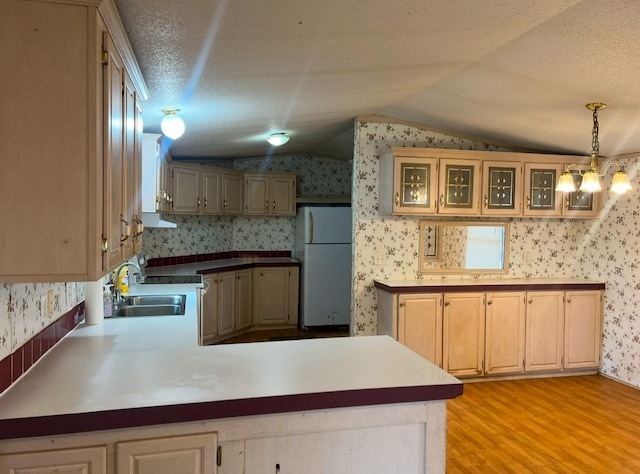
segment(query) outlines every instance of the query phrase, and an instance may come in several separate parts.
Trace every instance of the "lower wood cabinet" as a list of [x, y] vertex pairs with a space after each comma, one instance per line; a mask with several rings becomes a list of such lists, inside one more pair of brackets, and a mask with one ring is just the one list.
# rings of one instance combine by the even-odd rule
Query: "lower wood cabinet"
[[298, 314], [298, 267], [265, 267], [254, 269], [254, 319], [256, 326], [297, 324]]
[[546, 291], [544, 292], [528, 292], [527, 297], [526, 344], [525, 371], [529, 372], [538, 371], [558, 370], [562, 369], [563, 337], [564, 328], [563, 324], [564, 300], [564, 291]]
[[30, 452], [22, 452], [10, 454], [0, 454], [0, 474], [83, 474], [87, 473], [96, 474], [107, 474], [107, 445], [102, 446], [82, 447], [76, 448]]
[[138, 440], [118, 442], [116, 446], [117, 460], [117, 474], [207, 474], [216, 473], [217, 433], [203, 433], [197, 434], [151, 439]]
[[378, 333], [390, 335], [420, 355], [457, 377], [502, 376], [598, 369], [600, 365], [603, 290], [520, 291], [393, 294], [385, 291], [378, 291]]
[[288, 266], [284, 267], [258, 267], [205, 275], [204, 280], [208, 288], [203, 297], [200, 330], [202, 344], [208, 344], [232, 337], [246, 331], [263, 327], [287, 327], [296, 326], [298, 321], [298, 287], [299, 271], [297, 266]]
[[442, 295], [438, 294], [399, 295], [397, 340], [442, 369], [442, 312]]

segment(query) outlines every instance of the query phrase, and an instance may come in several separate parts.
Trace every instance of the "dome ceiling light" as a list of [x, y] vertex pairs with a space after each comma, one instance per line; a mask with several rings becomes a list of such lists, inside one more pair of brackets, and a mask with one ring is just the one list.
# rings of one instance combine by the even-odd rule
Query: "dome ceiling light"
[[185, 124], [182, 118], [181, 119], [176, 113], [181, 109], [175, 108], [164, 108], [162, 111], [164, 115], [161, 121], [161, 128], [162, 132], [166, 137], [174, 140], [180, 138], [183, 134], [185, 130]]
[[277, 133], [272, 133], [267, 139], [268, 142], [273, 146], [280, 146], [285, 144], [289, 141], [290, 137], [288, 137], [285, 133], [281, 132]]
[[591, 193], [601, 191], [600, 177], [603, 177], [611, 166], [616, 166], [617, 170], [612, 177], [611, 191], [618, 194], [622, 194], [631, 189], [629, 178], [624, 169], [618, 162], [609, 162], [601, 173], [598, 169], [598, 158], [599, 150], [598, 133], [599, 129], [598, 118], [598, 110], [606, 108], [606, 104], [602, 103], [590, 103], [585, 106], [593, 112], [592, 147], [589, 170], [583, 171], [577, 169], [572, 173], [571, 168], [577, 168], [578, 164], [569, 164], [558, 180], [556, 190], [567, 193], [576, 191], [577, 181], [579, 184], [579, 191]]

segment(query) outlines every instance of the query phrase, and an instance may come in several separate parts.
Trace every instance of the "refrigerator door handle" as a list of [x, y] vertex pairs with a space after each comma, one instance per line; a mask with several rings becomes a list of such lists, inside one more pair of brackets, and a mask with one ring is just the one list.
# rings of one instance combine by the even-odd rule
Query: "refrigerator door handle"
[[313, 225], [313, 213], [311, 212], [309, 212], [309, 241], [308, 243], [312, 244], [313, 242], [313, 230], [314, 232]]

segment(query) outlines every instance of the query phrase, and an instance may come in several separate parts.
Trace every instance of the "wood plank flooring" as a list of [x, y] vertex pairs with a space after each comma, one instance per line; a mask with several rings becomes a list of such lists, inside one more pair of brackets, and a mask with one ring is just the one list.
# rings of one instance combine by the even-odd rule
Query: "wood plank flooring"
[[448, 402], [447, 473], [572, 473], [607, 474], [640, 473], [640, 391], [601, 376], [583, 376], [511, 381], [465, 383], [463, 396]]

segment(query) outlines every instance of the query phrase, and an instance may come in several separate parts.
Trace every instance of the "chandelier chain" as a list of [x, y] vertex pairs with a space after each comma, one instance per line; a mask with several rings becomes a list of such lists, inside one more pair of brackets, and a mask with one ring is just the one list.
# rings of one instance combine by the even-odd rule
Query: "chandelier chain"
[[596, 107], [593, 111], [593, 118], [592, 141], [592, 155], [597, 157], [599, 154], [599, 149], [598, 134], [599, 128], [597, 112], [598, 108]]

